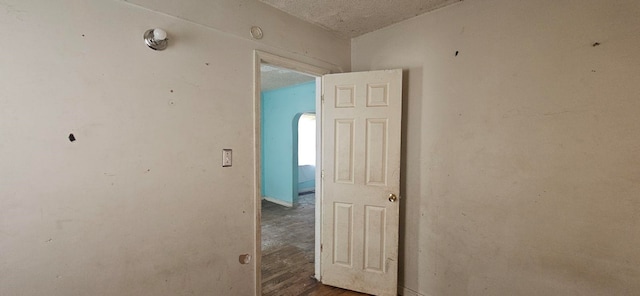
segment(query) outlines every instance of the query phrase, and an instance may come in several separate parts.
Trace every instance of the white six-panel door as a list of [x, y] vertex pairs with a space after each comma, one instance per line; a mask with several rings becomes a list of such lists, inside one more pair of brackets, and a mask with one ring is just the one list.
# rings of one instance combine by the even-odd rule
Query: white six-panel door
[[397, 295], [399, 188], [401, 143], [402, 70], [397, 70], [377, 71], [324, 75], [323, 80], [322, 140], [322, 167], [323, 171], [322, 192], [321, 279], [324, 284], [377, 295]]

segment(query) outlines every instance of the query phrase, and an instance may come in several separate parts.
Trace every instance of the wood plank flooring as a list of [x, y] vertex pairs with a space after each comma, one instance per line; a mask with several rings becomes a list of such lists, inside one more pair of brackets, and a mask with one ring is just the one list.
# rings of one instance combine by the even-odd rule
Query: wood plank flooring
[[324, 285], [316, 281], [313, 277], [314, 273], [315, 205], [315, 196], [313, 193], [300, 196], [293, 208], [289, 208], [263, 200], [262, 205], [262, 286], [262, 294], [266, 296], [287, 296], [310, 295], [320, 296], [335, 295], [345, 296], [368, 295]]

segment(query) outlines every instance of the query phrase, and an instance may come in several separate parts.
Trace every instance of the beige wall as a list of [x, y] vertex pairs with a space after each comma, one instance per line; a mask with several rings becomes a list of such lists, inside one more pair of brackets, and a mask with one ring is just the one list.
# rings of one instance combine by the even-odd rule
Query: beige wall
[[[284, 15], [265, 5], [255, 5], [245, 13], [224, 7], [209, 13], [211, 18], [236, 18], [242, 28], [217, 28], [215, 24], [200, 25], [120, 1], [87, 0], [31, 1], [10, 0], [0, 3], [0, 233], [0, 295], [251, 295], [255, 293], [254, 264], [240, 265], [238, 255], [245, 253], [253, 254], [255, 245], [254, 227], [253, 50], [259, 49], [336, 70], [349, 68], [349, 41], [335, 39], [322, 30]], [[170, 46], [166, 51], [156, 52], [144, 46], [142, 32], [153, 27], [163, 27], [169, 32]], [[265, 38], [258, 42], [249, 40], [245, 22], [264, 26]], [[221, 168], [221, 151], [224, 147], [234, 150], [234, 165], [230, 168]], [[180, 1], [183, 6], [203, 5], [195, 1]], [[66, 138], [72, 132], [77, 140], [72, 143]], [[286, 41], [288, 35], [303, 37]], [[280, 23], [297, 24], [285, 28]]]
[[640, 2], [633, 0], [603, 1], [551, 1], [468, 0], [463, 2], [357, 38], [352, 41], [352, 67], [353, 71], [390, 68], [406, 68], [406, 154], [402, 249], [404, 253], [401, 283], [409, 290], [423, 295], [640, 295], [640, 76]]
[[257, 0], [188, 0], [184, 1], [166, 0], [124, 0], [145, 8], [176, 16], [186, 20], [214, 28], [222, 32], [245, 38], [250, 38], [249, 29], [253, 26], [260, 26], [264, 33], [264, 37], [259, 43], [275, 48], [327, 63], [336, 67], [336, 72], [348, 71], [350, 66], [350, 42], [346, 40], [338, 40], [335, 34], [324, 30], [262, 3]]

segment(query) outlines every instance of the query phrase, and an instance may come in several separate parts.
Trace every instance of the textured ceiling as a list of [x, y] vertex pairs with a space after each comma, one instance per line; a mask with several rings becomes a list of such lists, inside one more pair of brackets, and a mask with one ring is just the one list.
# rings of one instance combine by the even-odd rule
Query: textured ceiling
[[261, 90], [266, 91], [293, 85], [315, 80], [315, 77], [303, 74], [290, 70], [266, 64], [261, 64]]
[[294, 16], [334, 32], [345, 39], [359, 36], [407, 19], [463, 0], [259, 0]]

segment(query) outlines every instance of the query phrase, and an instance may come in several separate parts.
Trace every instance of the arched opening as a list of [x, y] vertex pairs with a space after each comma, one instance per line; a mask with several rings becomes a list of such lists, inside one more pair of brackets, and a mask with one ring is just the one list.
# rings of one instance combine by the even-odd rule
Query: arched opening
[[315, 178], [316, 156], [316, 117], [315, 113], [301, 113], [294, 118], [294, 126], [293, 131], [294, 147], [298, 147], [294, 151], [293, 159], [294, 169], [293, 191], [295, 196], [312, 193], [315, 193]]

